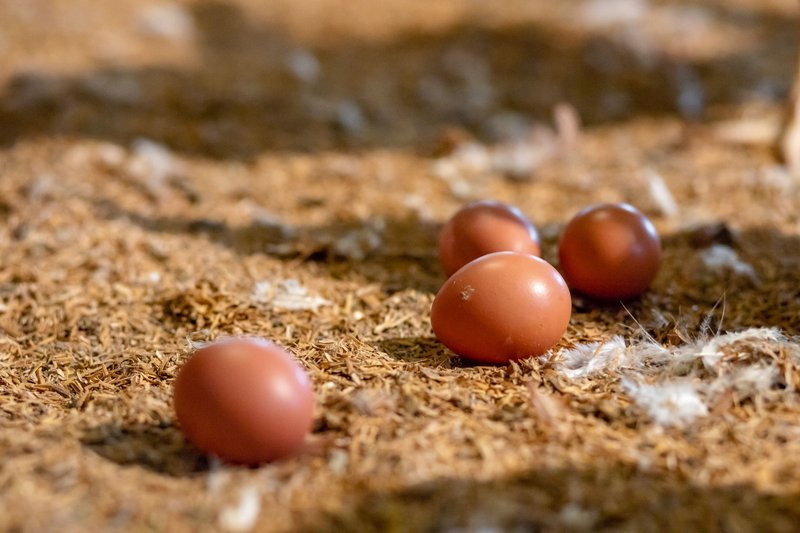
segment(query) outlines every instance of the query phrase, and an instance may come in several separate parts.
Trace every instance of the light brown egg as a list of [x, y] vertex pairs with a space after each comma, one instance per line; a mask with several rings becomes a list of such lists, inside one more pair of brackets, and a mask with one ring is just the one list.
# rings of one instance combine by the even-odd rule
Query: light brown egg
[[625, 299], [637, 296], [646, 291], [658, 272], [661, 256], [661, 243], [657, 232], [651, 221], [635, 208], [627, 204], [602, 204], [589, 207], [581, 211], [567, 224], [560, 239], [559, 252], [561, 270], [571, 289], [592, 297], [605, 300]]
[[544, 353], [561, 339], [568, 325], [571, 314], [571, 298], [566, 284], [560, 274], [548, 263], [535, 256], [511, 252], [498, 252], [481, 257], [469, 263], [452, 275], [440, 289], [433, 302], [431, 316], [433, 331], [439, 340], [458, 355], [477, 361], [489, 363], [505, 363], [512, 360]]
[[457, 212], [443, 227], [439, 237], [438, 250], [440, 263], [445, 273], [449, 276], [466, 264], [477, 258], [490, 253], [502, 251], [510, 251], [529, 254], [537, 256], [541, 253], [538, 233], [534, 226], [516, 207], [495, 201], [481, 201], [467, 205]]
[[228, 339], [199, 348], [180, 369], [174, 384], [174, 406], [179, 424], [186, 437], [201, 450], [231, 462], [252, 465], [274, 460], [293, 454], [300, 449], [312, 425], [314, 398], [311, 384], [305, 372], [285, 350], [273, 343], [258, 339]]

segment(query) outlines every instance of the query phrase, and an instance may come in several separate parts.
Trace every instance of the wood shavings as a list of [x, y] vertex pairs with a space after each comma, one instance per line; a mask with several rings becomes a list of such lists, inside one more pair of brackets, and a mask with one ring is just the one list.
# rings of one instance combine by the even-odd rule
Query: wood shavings
[[771, 165], [760, 172], [756, 180], [765, 186], [776, 189], [778, 191], [790, 194], [797, 188], [797, 181], [791, 173], [786, 167], [779, 165]]
[[[480, 173], [489, 171], [490, 169], [492, 158], [490, 153], [486, 146], [477, 142], [471, 141], [458, 145], [455, 149], [444, 161], [437, 162], [439, 166], [443, 166], [445, 161], [451, 163], [455, 171]], [[443, 175], [449, 173], [440, 171]]]
[[714, 126], [714, 133], [720, 140], [736, 144], [770, 146], [774, 144], [778, 137], [780, 130], [780, 122], [774, 117], [748, 117], [718, 122]]
[[206, 482], [208, 491], [213, 494], [217, 494], [221, 492], [223, 488], [227, 485], [230, 479], [230, 474], [219, 459], [212, 456], [209, 460], [209, 469]]
[[141, 81], [136, 77], [120, 71], [99, 71], [83, 79], [81, 86], [82, 90], [97, 98], [105, 101], [111, 104], [131, 106], [139, 104], [145, 99], [144, 90]]
[[583, 530], [589, 530], [593, 528], [598, 519], [598, 515], [596, 511], [584, 507], [577, 503], [572, 502], [566, 505], [559, 511], [559, 520], [564, 527], [572, 529]]
[[261, 281], [256, 284], [251, 297], [257, 302], [270, 304], [273, 308], [291, 310], [315, 310], [323, 306], [327, 306], [333, 303], [322, 297], [309, 294], [308, 289], [304, 287], [295, 279], [287, 279], [276, 283], [269, 281]]
[[781, 133], [780, 142], [781, 155], [792, 175], [796, 177], [800, 176], [800, 60], [798, 60], [795, 71], [793, 86], [786, 115], [785, 126]]
[[349, 231], [332, 242], [332, 251], [337, 255], [354, 260], [362, 260], [370, 253], [380, 247], [383, 242], [382, 237], [383, 224], [378, 221], [371, 224], [367, 224], [360, 228]]
[[128, 164], [127, 169], [131, 174], [151, 181], [154, 185], [160, 185], [169, 176], [175, 171], [176, 165], [172, 153], [164, 146], [149, 139], [141, 138], [134, 141], [132, 145], [132, 158]]
[[691, 227], [687, 229], [691, 245], [695, 248], [706, 248], [714, 244], [722, 244], [731, 247], [736, 244], [737, 238], [737, 233], [731, 229], [728, 225], [722, 222], [703, 224]]
[[571, 105], [567, 103], [558, 103], [553, 110], [553, 119], [556, 129], [561, 152], [568, 155], [574, 155], [577, 151], [579, 147], [582, 126], [578, 111]]
[[219, 515], [219, 524], [222, 529], [234, 533], [238, 533], [250, 531], [255, 526], [261, 507], [261, 497], [257, 488], [253, 486], [244, 487], [240, 492], [240, 498], [238, 504], [223, 508]]
[[586, 25], [593, 28], [634, 24], [641, 21], [648, 11], [647, 0], [592, 0], [583, 3], [581, 13], [581, 22]]
[[[795, 499], [800, 487], [800, 359], [797, 274], [800, 259], [797, 186], [762, 144], [751, 144], [762, 125], [746, 124], [747, 147], [718, 135], [717, 124], [777, 116], [795, 59], [789, 44], [797, 22], [782, 3], [738, 0], [735, 8], [664, 2], [475, 3], [471, 2], [331, 2], [215, 2], [41, 0], [1, 3], [0, 177], [0, 531], [223, 530], [222, 515], [255, 531], [397, 531], [617, 529], [635, 531], [792, 531], [800, 518]], [[662, 268], [650, 291], [625, 305], [578, 304], [568, 332], [549, 359], [529, 358], [504, 367], [477, 366], [455, 357], [434, 338], [429, 321], [430, 302], [443, 282], [434, 246], [440, 224], [466, 200], [491, 198], [516, 204], [543, 226], [544, 256], [554, 261], [559, 230], [578, 206], [610, 201], [641, 201], [661, 213], [642, 178], [649, 168], [660, 173], [681, 212], [656, 219], [664, 244]], [[227, 336], [262, 336], [288, 348], [309, 373], [318, 401], [313, 431], [302, 454], [254, 469], [219, 464], [193, 449], [174, 422], [171, 387], [177, 371], [195, 346]], [[682, 425], [663, 426], [621, 385], [624, 379], [646, 388], [684, 381], [694, 386], [708, 413]], [[274, 293], [285, 280], [298, 280], [306, 301], [330, 301], [307, 311], [274, 307], [268, 293], [259, 302], [255, 283], [266, 280]], [[149, 34], [138, 26], [145, 10], [175, 4], [191, 19], [191, 39], [174, 23]], [[758, 286], [729, 268], [705, 267], [700, 252], [724, 243], [759, 276]], [[585, 350], [569, 377], [558, 358], [571, 349]], [[651, 403], [670, 420], [670, 395], [662, 388]], [[713, 124], [683, 120], [681, 111], [709, 113]], [[578, 116], [583, 122], [575, 154], [568, 149]], [[553, 105], [566, 97], [574, 113], [559, 115]], [[454, 132], [437, 148], [430, 143], [443, 128]]]
[[470, 140], [457, 145], [450, 154], [435, 161], [433, 167], [433, 173], [449, 183], [457, 197], [465, 197], [473, 183], [487, 174], [497, 173], [513, 180], [530, 180], [540, 165], [554, 158], [558, 154], [559, 145], [555, 134], [551, 129], [544, 127], [528, 129], [525, 136], [511, 139], [489, 146]]
[[644, 177], [647, 184], [650, 196], [653, 202], [663, 216], [670, 217], [676, 217], [679, 213], [679, 208], [669, 188], [661, 175], [650, 169], [644, 171]]
[[172, 4], [161, 4], [146, 8], [141, 12], [137, 21], [137, 27], [141, 33], [149, 37], [174, 41], [183, 41], [191, 38], [194, 34], [195, 28], [190, 13], [180, 5]]
[[346, 471], [349, 461], [349, 455], [345, 450], [333, 449], [330, 453], [328, 460], [328, 465], [332, 472], [340, 475]]
[[497, 172], [511, 179], [522, 180], [531, 179], [533, 175], [539, 166], [553, 157], [556, 152], [556, 145], [552, 133], [545, 136], [541, 136], [535, 139], [531, 138], [503, 144], [494, 147], [492, 154], [491, 171]]

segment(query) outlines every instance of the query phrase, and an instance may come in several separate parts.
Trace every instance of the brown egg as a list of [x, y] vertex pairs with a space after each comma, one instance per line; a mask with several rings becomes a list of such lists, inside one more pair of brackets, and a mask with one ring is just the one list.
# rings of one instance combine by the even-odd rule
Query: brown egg
[[445, 273], [449, 276], [474, 259], [493, 252], [510, 251], [540, 256], [540, 243], [538, 234], [534, 226], [521, 212], [518, 208], [497, 201], [481, 201], [467, 205], [457, 212], [443, 227], [439, 237], [438, 250], [440, 263]]
[[197, 350], [180, 370], [174, 384], [174, 406], [180, 427], [189, 440], [206, 453], [214, 454], [230, 462], [253, 465], [285, 457], [299, 450], [312, 425], [314, 398], [312, 387], [305, 372], [284, 349], [273, 343], [258, 339], [228, 339], [208, 345]]
[[431, 316], [433, 331], [439, 340], [458, 355], [481, 362], [498, 363], [544, 353], [559, 341], [568, 326], [571, 313], [571, 298], [566, 284], [560, 274], [544, 260], [531, 255], [509, 252], [499, 252], [484, 256], [469, 263], [452, 275], [440, 289], [433, 302]]
[[570, 288], [595, 298], [609, 300], [624, 299], [636, 296], [646, 291], [658, 272], [661, 255], [661, 246], [658, 234], [651, 221], [638, 210], [627, 204], [603, 204], [589, 207], [581, 211], [567, 224], [560, 239], [559, 250], [561, 270]]

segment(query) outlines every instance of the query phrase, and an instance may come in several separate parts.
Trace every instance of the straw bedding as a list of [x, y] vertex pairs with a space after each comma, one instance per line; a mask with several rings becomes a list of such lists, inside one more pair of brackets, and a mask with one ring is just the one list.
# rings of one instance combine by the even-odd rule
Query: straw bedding
[[[777, 164], [771, 147], [791, 78], [796, 19], [793, 2], [702, 3], [622, 2], [506, 3], [486, 6], [465, 2], [336, 2], [100, 3], [88, 1], [0, 3], [0, 146], [0, 529], [11, 531], [266, 531], [793, 530], [800, 516], [800, 395], [800, 184]], [[574, 212], [593, 201], [629, 201], [650, 214], [664, 238], [664, 265], [651, 291], [636, 301], [604, 306], [578, 297], [566, 336], [550, 354], [499, 367], [476, 366], [456, 358], [432, 337], [429, 304], [443, 280], [434, 255], [438, 228], [462, 203], [484, 197], [514, 202], [543, 230], [545, 258], [555, 262], [558, 231]], [[201, 454], [183, 439], [170, 408], [172, 379], [194, 347], [224, 335], [257, 335], [277, 341], [294, 353], [314, 381], [318, 405], [313, 433], [298, 457], [252, 469], [227, 466]]]

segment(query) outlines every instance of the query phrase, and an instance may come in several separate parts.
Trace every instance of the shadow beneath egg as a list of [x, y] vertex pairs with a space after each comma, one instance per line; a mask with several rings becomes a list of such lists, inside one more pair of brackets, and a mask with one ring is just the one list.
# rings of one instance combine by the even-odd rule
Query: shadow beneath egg
[[397, 337], [371, 342], [372, 346], [381, 352], [396, 360], [411, 363], [417, 363], [432, 367], [443, 368], [450, 368], [459, 366], [459, 358], [434, 337], [430, 336], [417, 336], [415, 337]]
[[88, 429], [80, 440], [83, 445], [101, 457], [120, 465], [137, 465], [152, 471], [174, 477], [185, 477], [208, 471], [209, 467], [208, 457], [188, 443], [179, 429], [168, 422], [156, 425], [142, 424], [131, 425], [105, 424]]
[[373, 342], [372, 346], [381, 352], [396, 360], [411, 363], [418, 363], [428, 367], [439, 368], [466, 368], [489, 367], [500, 367], [507, 366], [507, 363], [495, 363], [474, 361], [457, 355], [434, 337], [397, 337]]
[[596, 299], [573, 290], [571, 292], [573, 309], [577, 312], [596, 310], [600, 310], [610, 312], [615, 312], [621, 309], [635, 307], [639, 305], [642, 300], [641, 296], [634, 297], [623, 300]]

